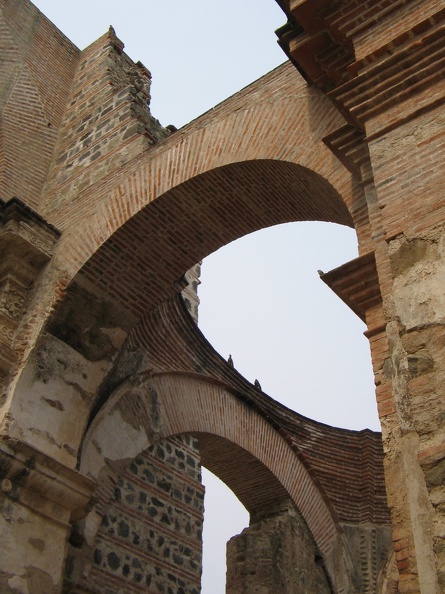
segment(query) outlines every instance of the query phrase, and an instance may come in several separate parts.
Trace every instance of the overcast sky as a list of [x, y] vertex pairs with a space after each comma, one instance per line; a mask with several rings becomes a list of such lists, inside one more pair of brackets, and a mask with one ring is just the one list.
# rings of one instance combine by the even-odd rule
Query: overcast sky
[[[200, 328], [225, 359], [232, 353], [236, 369], [252, 382], [258, 377], [264, 391], [287, 406], [307, 416], [332, 425], [354, 429], [371, 428], [379, 431], [368, 342], [363, 335], [365, 326], [319, 279], [317, 269], [327, 271], [357, 256], [357, 241], [353, 230], [326, 223], [290, 223], [247, 236], [221, 249], [204, 260], [200, 290]], [[135, 61], [139, 60], [153, 73], [151, 112], [164, 125], [182, 126], [286, 60], [273, 31], [285, 23], [285, 16], [274, 0], [168, 0], [134, 0], [130, 3], [114, 0], [39, 0], [35, 3], [81, 50], [112, 26], [125, 45], [125, 51]], [[204, 540], [203, 594], [224, 594], [224, 542], [248, 524], [247, 513], [228, 501], [234, 499], [208, 472], [203, 478], [207, 489]]]

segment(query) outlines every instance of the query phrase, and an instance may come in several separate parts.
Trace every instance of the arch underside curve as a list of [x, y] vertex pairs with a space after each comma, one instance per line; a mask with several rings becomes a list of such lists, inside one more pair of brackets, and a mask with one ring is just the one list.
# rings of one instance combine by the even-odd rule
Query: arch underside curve
[[[380, 434], [369, 430], [354, 431], [332, 427], [307, 418], [286, 407], [255, 387], [225, 361], [213, 348], [191, 318], [181, 297], [177, 295], [174, 299], [165, 302], [137, 324], [129, 336], [127, 346], [130, 358], [140, 351], [147, 354], [147, 361], [139, 371], [143, 372], [149, 370], [156, 373], [175, 373], [198, 374], [212, 381], [223, 382], [238, 399], [252, 407], [277, 431], [284, 436], [288, 444], [293, 447], [322, 488], [331, 505], [335, 508], [335, 515], [342, 521], [359, 522], [365, 519], [379, 523], [388, 523], [389, 519], [383, 476], [383, 452]], [[96, 403], [95, 411], [99, 410], [114, 386], [109, 384]], [[125, 355], [122, 363], [125, 368]]]
[[[321, 552], [328, 558], [335, 544], [339, 528], [335, 517], [308, 471], [282, 436], [250, 406], [232, 395], [223, 384], [194, 375], [170, 374], [154, 375], [142, 374], [129, 381], [118, 389], [93, 422], [86, 437], [82, 454], [81, 473], [96, 479], [107, 465], [133, 458], [161, 439], [180, 434], [195, 434], [202, 439], [203, 463], [221, 475], [251, 514], [260, 514], [279, 502], [290, 498], [303, 515]], [[227, 467], [229, 456], [235, 452], [240, 461], [239, 469]], [[110, 439], [110, 435], [122, 435], [124, 439]]]
[[177, 292], [182, 275], [195, 264], [219, 248], [245, 235], [270, 226], [297, 221], [324, 221], [353, 226], [351, 217], [342, 199], [331, 185], [319, 175], [301, 166], [287, 162], [268, 160], [257, 160], [228, 165], [195, 177], [164, 194], [135, 215], [116, 231], [85, 264], [75, 280], [95, 287], [95, 291], [102, 293], [136, 319], [162, 301]]
[[[236, 150], [215, 146], [215, 138], [227, 138], [237, 118], [246, 115], [242, 109], [233, 110], [206, 127], [199, 123], [143, 154], [115, 175], [77, 195], [72, 207], [77, 209], [68, 227], [52, 213], [64, 232], [51, 265], [57, 273], [78, 284], [119, 311], [117, 326], [130, 334], [125, 347], [142, 352], [144, 363], [128, 377], [111, 366], [95, 401], [81, 457], [81, 471], [96, 477], [106, 458], [111, 461], [132, 458], [163, 437], [184, 433], [200, 434], [208, 467], [215, 469], [253, 513], [289, 495], [301, 512], [323, 554], [328, 556], [335, 546], [342, 518], [384, 517], [383, 506], [363, 485], [363, 463], [378, 467], [380, 452], [374, 437], [351, 436], [343, 446], [345, 434], [302, 418], [253, 388], [213, 351], [188, 317], [178, 295], [183, 274], [205, 256], [236, 238], [268, 226], [292, 221], [319, 220], [353, 226], [352, 197], [356, 185], [351, 176], [323, 145], [322, 136], [338, 126], [338, 118], [325, 100], [304, 87], [304, 100], [296, 105], [290, 86], [257, 116], [263, 120], [262, 127], [253, 126], [250, 137], [245, 128], [234, 141]], [[246, 471], [238, 480], [227, 464], [235, 448], [245, 456], [244, 467], [252, 467], [250, 483]], [[276, 111], [278, 102], [287, 127], [280, 131], [276, 120], [267, 121], [267, 110]], [[331, 453], [337, 446], [342, 455], [333, 461]], [[271, 140], [282, 134], [287, 138], [277, 144]], [[284, 142], [290, 148], [286, 154], [280, 152]], [[109, 435], [126, 436], [110, 442]], [[249, 104], [250, 116], [258, 105]], [[322, 115], [313, 123], [316, 111]]]
[[[111, 460], [116, 457], [129, 458], [150, 445], [150, 440], [179, 433], [193, 433], [200, 436], [203, 448], [203, 463], [229, 485], [251, 513], [258, 514], [273, 503], [290, 496], [302, 513], [320, 549], [326, 553], [331, 550], [341, 522], [357, 524], [364, 521], [385, 525], [389, 520], [384, 489], [381, 436], [368, 430], [358, 432], [334, 428], [313, 421], [286, 408], [253, 386], [215, 352], [191, 319], [181, 298], [164, 303], [136, 326], [126, 344], [129, 358], [140, 352], [146, 353], [145, 361], [131, 378], [110, 377], [95, 405], [82, 455], [82, 471], [95, 475], [93, 438], [101, 424], [110, 425], [104, 435], [123, 435], [126, 439], [113, 442], [117, 453], [101, 454]], [[132, 408], [135, 412], [130, 425], [139, 426], [138, 430], [121, 428], [122, 419]], [[246, 472], [234, 472], [233, 460], [235, 453]], [[127, 442], [133, 444], [135, 452], [120, 452]], [[146, 428], [141, 432], [139, 419], [146, 419]], [[120, 363], [126, 369], [125, 352]], [[164, 426], [160, 418], [167, 419]]]
[[363, 201], [363, 193], [357, 181], [324, 144], [323, 138], [344, 124], [343, 119], [324, 96], [306, 84], [291, 66], [285, 64], [153, 147], [142, 149], [117, 169], [93, 179], [90, 174], [99, 174], [100, 170], [77, 171], [73, 178], [62, 179], [51, 190], [44, 216], [62, 232], [47, 272], [48, 281], [36, 292], [36, 301], [47, 304], [44, 314], [34, 324], [22, 350], [26, 356], [55, 303], [64, 299], [64, 291], [70, 283], [80, 285], [119, 312], [118, 326], [127, 333], [141, 317], [180, 290], [183, 274], [200, 260], [220, 247], [244, 235], [268, 226], [294, 221], [319, 220], [353, 226]]
[[[192, 251], [194, 234], [201, 235], [200, 228], [209, 227], [209, 247], [204, 255], [239, 236], [240, 232], [232, 228], [231, 213], [235, 219], [252, 218], [251, 229], [244, 228], [242, 234], [270, 225], [295, 220], [330, 220], [351, 226], [360, 187], [349, 171], [335, 158], [324, 143], [323, 138], [344, 124], [343, 119], [324, 96], [305, 82], [291, 66], [285, 64], [224, 102], [155, 146], [142, 151], [119, 168], [118, 175], [114, 172], [107, 175], [98, 183], [81, 183], [82, 178], [63, 181], [51, 190], [54, 207], [49, 206], [44, 214], [63, 234], [54, 258], [65, 271], [67, 278], [72, 278], [112, 235], [148, 206], [160, 201], [164, 203], [152, 216], [159, 216], [158, 220], [164, 230], [174, 229], [183, 213], [182, 229], [187, 240], [187, 249]], [[184, 270], [203, 256], [200, 237], [195, 247], [199, 253], [186, 264]], [[216, 217], [220, 219], [222, 238], [207, 223]], [[134, 229], [139, 230], [142, 217], [136, 222]]]

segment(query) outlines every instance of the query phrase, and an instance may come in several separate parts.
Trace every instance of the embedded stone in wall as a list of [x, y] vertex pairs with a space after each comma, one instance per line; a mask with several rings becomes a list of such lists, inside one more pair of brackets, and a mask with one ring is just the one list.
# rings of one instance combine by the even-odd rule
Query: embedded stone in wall
[[189, 284], [182, 290], [182, 297], [190, 314], [196, 323], [198, 323], [198, 309], [200, 301], [198, 295], [198, 287], [200, 283], [201, 263], [198, 263], [187, 271], [184, 277], [185, 281]]
[[79, 66], [73, 81], [70, 98], [61, 131], [64, 142], [60, 143], [49, 174], [45, 202], [50, 211], [55, 207], [70, 203], [82, 191], [96, 184], [107, 175], [171, 134], [151, 114], [149, 109], [151, 74], [141, 62], [134, 63], [123, 51], [124, 44], [117, 38], [112, 26], [109, 31], [81, 52]]
[[[204, 488], [201, 483], [201, 469], [197, 439], [186, 435], [167, 439], [152, 446], [129, 463], [125, 470], [112, 478], [110, 499], [99, 504], [102, 519], [92, 551], [92, 567], [88, 577], [88, 587], [98, 592], [112, 592], [118, 594], [148, 592], [152, 594], [199, 594], [202, 560], [202, 535]], [[67, 575], [67, 583], [74, 581], [73, 576]]]

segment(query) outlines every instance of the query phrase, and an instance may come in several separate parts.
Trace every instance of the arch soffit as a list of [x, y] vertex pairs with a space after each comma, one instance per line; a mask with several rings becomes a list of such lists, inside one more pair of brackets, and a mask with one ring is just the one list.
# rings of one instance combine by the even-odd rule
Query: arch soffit
[[320, 220], [352, 225], [349, 214], [337, 193], [322, 177], [300, 166], [288, 162], [269, 161], [252, 161], [226, 166], [196, 177], [160, 197], [129, 220], [109, 238], [83, 267], [79, 279], [86, 280], [99, 291], [134, 315], [135, 319], [178, 291], [177, 282], [188, 269], [218, 248], [254, 231], [273, 225], [293, 221]]
[[[280, 434], [250, 407], [231, 394], [223, 384], [190, 374], [165, 373], [156, 375], [142, 374], [133, 378], [117, 389], [95, 419], [86, 435], [82, 451], [80, 469], [81, 473], [96, 479], [107, 465], [134, 458], [158, 440], [182, 433], [192, 433], [203, 436], [203, 460], [212, 471], [212, 457], [218, 458], [217, 450], [222, 445], [223, 451], [222, 458], [216, 462], [213, 468], [227, 483], [251, 512], [290, 497], [303, 515], [321, 552], [330, 555], [338, 533], [336, 520], [307, 470]], [[239, 451], [242, 457], [254, 462], [252, 475], [241, 473], [229, 479], [236, 471], [233, 467], [220, 474], [221, 464], [228, 463], [224, 456], [229, 451]], [[124, 440], [115, 437], [125, 436]]]
[[[237, 163], [274, 161], [296, 165], [307, 172], [306, 179], [323, 180], [325, 191], [324, 203], [326, 207], [333, 201], [341, 212], [341, 223], [352, 225], [350, 213], [357, 185], [350, 173], [333, 155], [321, 139], [345, 123], [325, 96], [307, 85], [293, 68], [286, 64], [183, 128], [157, 146], [146, 151], [100, 184], [88, 188], [76, 198], [77, 213], [66, 220], [62, 214], [54, 213], [55, 222], [64, 232], [55, 255], [70, 279], [109, 237], [146, 207], [168, 193], [170, 201], [177, 198], [175, 192], [187, 181], [197, 179], [209, 172], [226, 173], [225, 166]], [[318, 220], [314, 215], [310, 218], [310, 199], [303, 190], [302, 196], [306, 202], [306, 216], [295, 220]], [[204, 176], [201, 181], [214, 198], [216, 193]], [[267, 195], [267, 188], [263, 183], [263, 192]]]

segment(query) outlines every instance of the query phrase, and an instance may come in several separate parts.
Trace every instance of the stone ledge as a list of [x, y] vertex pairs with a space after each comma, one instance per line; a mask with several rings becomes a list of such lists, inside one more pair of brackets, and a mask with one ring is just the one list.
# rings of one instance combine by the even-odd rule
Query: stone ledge
[[366, 322], [366, 311], [372, 307], [380, 303], [382, 299], [379, 286], [374, 253], [370, 252], [326, 273], [320, 272], [320, 277], [332, 290], [347, 305], [359, 316], [362, 321]]
[[37, 213], [16, 197], [13, 197], [6, 202], [0, 199], [0, 244], [4, 244], [9, 247], [10, 242], [14, 242], [14, 252], [17, 257], [16, 250], [20, 247], [20, 253], [18, 257], [24, 256], [32, 259], [29, 263], [31, 265], [36, 258], [37, 260], [36, 265], [42, 265], [51, 258], [54, 246], [60, 235], [59, 231], [51, 225]]
[[30, 445], [17, 440], [5, 439], [0, 442], [0, 498], [6, 497], [10, 500], [26, 507], [52, 520], [63, 524], [80, 519], [87, 513], [95, 488], [95, 482], [76, 471], [61, 464]]

